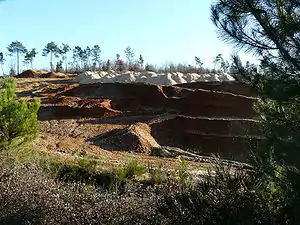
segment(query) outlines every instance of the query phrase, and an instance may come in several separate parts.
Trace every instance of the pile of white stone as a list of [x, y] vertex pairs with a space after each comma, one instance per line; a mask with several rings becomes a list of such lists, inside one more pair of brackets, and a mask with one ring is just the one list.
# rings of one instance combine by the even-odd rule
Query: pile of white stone
[[130, 71], [122, 73], [118, 73], [114, 71], [107, 72], [103, 71], [97, 72], [87, 71], [80, 74], [75, 77], [76, 81], [82, 84], [95, 83], [149, 83], [161, 85], [172, 85], [184, 83], [198, 82], [213, 81], [233, 81], [234, 79], [233, 77], [227, 74], [204, 74], [190, 73], [184, 74], [179, 72], [169, 73], [163, 73], [147, 72], [149, 71], [143, 72], [134, 72]]

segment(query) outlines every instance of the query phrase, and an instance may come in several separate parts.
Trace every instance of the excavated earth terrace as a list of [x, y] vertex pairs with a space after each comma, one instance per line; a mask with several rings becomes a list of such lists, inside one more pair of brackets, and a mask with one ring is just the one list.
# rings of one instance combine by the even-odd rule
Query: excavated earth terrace
[[168, 86], [140, 83], [102, 83], [80, 84], [73, 78], [23, 78], [17, 79], [17, 92], [20, 97], [29, 98], [40, 98], [41, 104], [38, 117], [41, 125], [40, 137], [32, 145], [42, 151], [69, 156], [92, 154], [98, 157], [111, 166], [117, 166], [129, 158], [134, 158], [149, 164], [163, 163], [167, 167], [175, 167], [179, 161], [171, 157], [160, 157], [151, 155], [151, 149], [160, 146], [183, 150], [199, 156], [190, 161], [190, 166], [195, 167], [199, 166], [199, 161], [209, 163], [210, 156], [217, 155], [224, 159], [240, 162], [246, 162], [250, 152], [255, 150], [263, 138], [260, 124], [255, 115], [252, 106], [257, 99], [250, 89], [234, 81], [218, 82], [201, 82], [181, 84]]

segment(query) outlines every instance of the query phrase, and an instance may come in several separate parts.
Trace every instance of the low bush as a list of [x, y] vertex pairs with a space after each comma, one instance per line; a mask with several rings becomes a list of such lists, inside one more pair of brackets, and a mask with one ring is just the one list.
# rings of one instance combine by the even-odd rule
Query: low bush
[[7, 78], [3, 80], [2, 88], [0, 95], [0, 146], [2, 150], [5, 149], [16, 148], [27, 143], [37, 137], [39, 130], [39, 126], [37, 117], [37, 113], [40, 106], [40, 102], [36, 99], [29, 101], [21, 100], [17, 98], [16, 93], [15, 87], [15, 83], [13, 78]]
[[197, 185], [191, 189], [186, 189], [178, 195], [170, 195], [166, 197], [164, 203], [159, 210], [168, 220], [170, 224], [248, 224], [273, 224], [272, 212], [268, 206], [268, 204], [257, 191], [267, 189], [260, 189], [261, 182], [254, 174], [238, 171], [232, 172], [232, 168], [219, 165], [201, 179]]

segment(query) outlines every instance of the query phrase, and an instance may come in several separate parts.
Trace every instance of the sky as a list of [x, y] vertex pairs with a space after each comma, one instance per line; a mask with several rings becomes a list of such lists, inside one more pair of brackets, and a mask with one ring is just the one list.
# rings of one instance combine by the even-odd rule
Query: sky
[[[0, 0], [0, 26], [1, 30], [0, 41], [0, 52], [7, 53], [7, 46], [13, 41], [17, 40], [23, 43], [27, 49], [36, 48], [40, 54], [34, 61], [34, 68], [49, 68], [49, 59], [41, 55], [42, 50], [47, 43], [53, 41], [58, 44], [66, 43], [73, 47], [77, 45], [82, 47], [98, 45], [102, 48], [102, 59], [113, 59], [118, 52], [125, 59], [124, 49], [129, 45], [134, 51], [137, 58], [142, 53], [146, 63], [157, 65], [163, 65], [167, 63], [184, 63], [194, 65], [194, 56], [200, 57], [206, 67], [213, 67], [212, 61], [217, 54], [222, 53], [225, 59], [230, 59], [230, 54], [234, 51], [234, 47], [218, 39], [217, 30], [210, 19], [210, 6], [213, 0], [110, 0]], [[247, 55], [240, 51], [242, 60], [255, 60], [251, 55]], [[6, 67], [11, 63], [12, 58], [7, 56]]]

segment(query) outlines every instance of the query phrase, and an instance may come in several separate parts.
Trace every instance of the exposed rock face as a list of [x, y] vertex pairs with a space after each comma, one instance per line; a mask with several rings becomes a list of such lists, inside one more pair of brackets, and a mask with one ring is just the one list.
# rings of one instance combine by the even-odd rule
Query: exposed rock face
[[[164, 86], [141, 83], [102, 83], [62, 85], [55, 89], [45, 84], [41, 90], [35, 91], [34, 96], [42, 97], [42, 106], [39, 113], [39, 120], [56, 120], [71, 119], [80, 120], [80, 124], [92, 123], [100, 129], [103, 124], [108, 127], [127, 128], [120, 130], [107, 129], [108, 133], [96, 132], [87, 138], [100, 147], [108, 150], [129, 151], [146, 154], [150, 154], [151, 149], [161, 146], [169, 146], [181, 148], [187, 151], [192, 150], [203, 155], [219, 154], [223, 157], [244, 161], [252, 145], [254, 150], [261, 140], [261, 129], [259, 121], [254, 121], [255, 114], [251, 106], [257, 99], [245, 90], [235, 82], [223, 84], [219, 82], [186, 84], [186, 88], [175, 86]], [[141, 125], [139, 122], [147, 123]]]
[[106, 116], [113, 116], [120, 115], [122, 112], [115, 110], [111, 108], [111, 100], [105, 99], [104, 100], [100, 99], [84, 99], [73, 97], [61, 97], [55, 100], [55, 105], [42, 106], [39, 113], [39, 119], [42, 120], [58, 119], [69, 118], [81, 118], [94, 117], [98, 118]]
[[169, 109], [177, 111], [181, 114], [193, 116], [215, 116], [249, 118], [253, 117], [254, 113], [252, 109], [252, 105], [256, 100], [255, 98], [223, 92], [216, 92], [202, 89], [196, 90], [181, 89], [181, 91], [175, 89], [172, 91], [173, 87], [165, 88], [168, 92], [167, 96], [164, 92], [164, 87], [156, 85], [144, 84], [130, 84], [114, 83], [102, 84], [91, 84], [81, 85], [63, 93], [64, 96], [72, 96], [88, 98], [102, 98], [112, 99], [112, 104], [119, 110], [126, 106], [132, 110], [139, 107], [147, 107]]
[[213, 118], [191, 118], [182, 116], [178, 116], [173, 118], [155, 122], [151, 126], [152, 130], [152, 134], [159, 144], [163, 145], [180, 147], [186, 149], [191, 149], [199, 154], [209, 156], [213, 154], [217, 154], [224, 158], [232, 159], [243, 161], [249, 156], [250, 150], [254, 150], [263, 139], [262, 135], [262, 128], [259, 121], [251, 120], [225, 118], [227, 119]]
[[239, 95], [250, 96], [255, 96], [255, 94], [250, 88], [240, 84], [239, 82], [235, 81], [225, 81], [221, 82], [215, 81], [208, 81], [206, 82], [196, 82], [190, 83], [178, 84], [176, 85], [177, 87], [195, 89], [202, 89], [214, 91], [227, 92]]
[[107, 133], [95, 138], [93, 141], [102, 148], [107, 150], [120, 151], [124, 151], [133, 152], [137, 153], [150, 154], [153, 148], [158, 148], [159, 144], [156, 141], [151, 135], [151, 128], [147, 124], [141, 123], [136, 123], [124, 129], [116, 130]]

